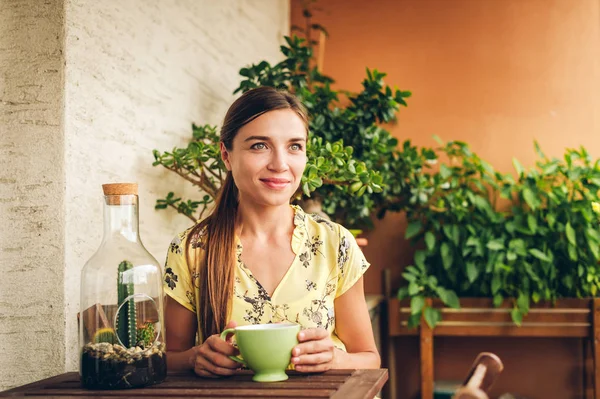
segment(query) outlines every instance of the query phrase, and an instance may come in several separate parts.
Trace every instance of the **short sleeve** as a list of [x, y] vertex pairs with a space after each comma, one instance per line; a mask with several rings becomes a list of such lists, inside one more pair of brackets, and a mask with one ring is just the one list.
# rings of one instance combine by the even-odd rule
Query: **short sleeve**
[[370, 266], [352, 234], [345, 228], [340, 225], [339, 232], [339, 246], [337, 258], [338, 278], [338, 285], [336, 293], [336, 298], [342, 295], [355, 284]]
[[194, 299], [194, 290], [192, 282], [192, 278], [187, 263], [185, 253], [186, 247], [185, 242], [186, 234], [181, 234], [174, 238], [169, 247], [165, 267], [165, 273], [163, 281], [164, 292], [183, 306], [193, 312], [197, 312]]

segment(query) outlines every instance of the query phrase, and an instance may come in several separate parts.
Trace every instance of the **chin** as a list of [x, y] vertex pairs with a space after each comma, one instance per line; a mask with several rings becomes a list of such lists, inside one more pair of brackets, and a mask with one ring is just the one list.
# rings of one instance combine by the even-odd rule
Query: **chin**
[[260, 198], [255, 198], [256, 202], [265, 206], [276, 206], [289, 205], [292, 195], [288, 193], [281, 193], [279, 194], [274, 194], [261, 196]]

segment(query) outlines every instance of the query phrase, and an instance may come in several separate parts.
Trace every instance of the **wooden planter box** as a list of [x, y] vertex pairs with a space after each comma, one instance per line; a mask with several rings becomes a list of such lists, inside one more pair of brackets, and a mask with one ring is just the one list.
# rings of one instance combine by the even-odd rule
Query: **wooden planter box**
[[395, 350], [393, 342], [395, 337], [417, 335], [420, 339], [420, 359], [421, 393], [423, 399], [433, 399], [433, 345], [435, 336], [455, 336], [466, 337], [470, 336], [507, 337], [569, 337], [588, 338], [593, 350], [584, 350], [584, 361], [591, 356], [593, 360], [592, 381], [584, 380], [586, 396], [600, 399], [600, 340], [600, 299], [561, 299], [553, 306], [549, 303], [534, 304], [520, 327], [513, 323], [510, 313], [512, 306], [507, 300], [501, 308], [495, 308], [491, 299], [467, 298], [460, 298], [461, 309], [445, 308], [439, 300], [428, 300], [429, 304], [441, 310], [443, 320], [432, 330], [423, 320], [419, 328], [408, 329], [407, 322], [410, 312], [410, 302], [394, 299], [387, 294], [387, 312], [388, 358], [390, 374], [390, 397], [395, 398]]

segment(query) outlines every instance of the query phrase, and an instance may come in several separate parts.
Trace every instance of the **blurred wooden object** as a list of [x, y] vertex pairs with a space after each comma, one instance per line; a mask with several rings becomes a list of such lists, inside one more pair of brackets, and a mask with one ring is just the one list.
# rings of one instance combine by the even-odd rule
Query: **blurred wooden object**
[[326, 35], [324, 31], [320, 30], [319, 33], [318, 51], [317, 64], [317, 70], [321, 73], [323, 73], [324, 58], [325, 54], [325, 49]]
[[[90, 338], [94, 336], [95, 333], [98, 329], [105, 328], [112, 326], [112, 323], [109, 322], [108, 318], [105, 313], [103, 307], [100, 303], [97, 303], [84, 310], [84, 324], [85, 330]], [[78, 324], [80, 321], [80, 313], [77, 314]]]
[[487, 393], [492, 385], [504, 368], [500, 359], [493, 353], [484, 352], [479, 354], [474, 363], [463, 385], [455, 394], [454, 399], [488, 399]]
[[532, 305], [528, 315], [524, 316], [521, 326], [514, 325], [511, 317], [512, 303], [508, 301], [498, 308], [494, 307], [491, 299], [481, 298], [460, 298], [461, 309], [446, 308], [439, 299], [430, 300], [431, 306], [440, 310], [442, 314], [442, 320], [432, 331], [423, 321], [418, 329], [409, 329], [407, 325], [410, 314], [410, 300], [398, 301], [391, 289], [391, 270], [384, 270], [384, 284], [387, 310], [386, 365], [390, 372], [388, 397], [396, 398], [395, 350], [394, 339], [403, 336], [420, 336], [421, 399], [432, 399], [434, 378], [433, 349], [435, 336], [482, 337], [563, 337], [582, 338], [587, 342], [583, 347], [584, 369], [589, 363], [592, 370], [587, 371], [583, 382], [585, 399], [600, 399], [600, 298], [580, 299], [576, 298], [558, 299], [554, 305], [549, 302]]

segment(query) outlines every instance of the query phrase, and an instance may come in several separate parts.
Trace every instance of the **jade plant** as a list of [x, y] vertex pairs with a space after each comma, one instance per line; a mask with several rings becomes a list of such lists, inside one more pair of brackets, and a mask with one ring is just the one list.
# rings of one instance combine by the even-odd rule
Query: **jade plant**
[[[458, 297], [489, 297], [497, 307], [509, 299], [513, 307], [511, 315], [514, 322], [519, 325], [531, 304], [543, 300], [552, 301], [564, 297], [596, 297], [600, 290], [600, 232], [598, 226], [598, 205], [600, 190], [600, 160], [594, 160], [584, 148], [566, 150], [562, 159], [547, 157], [536, 143], [535, 148], [539, 158], [534, 168], [527, 170], [514, 159], [516, 175], [499, 173], [470, 149], [466, 143], [455, 141], [444, 143], [440, 141], [435, 160], [414, 156], [416, 167], [407, 175], [408, 183], [403, 206], [406, 211], [408, 222], [405, 236], [418, 248], [414, 256], [414, 264], [407, 267], [403, 274], [406, 284], [398, 293], [399, 298], [411, 298], [411, 315], [408, 325], [417, 326], [422, 316], [431, 327], [441, 320], [441, 312], [426, 305], [426, 298], [439, 297], [447, 306], [459, 307]], [[416, 154], [415, 148], [407, 144], [405, 151]], [[448, 161], [434, 166], [440, 158]]]

